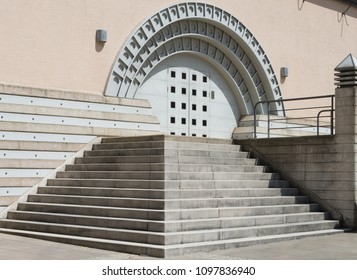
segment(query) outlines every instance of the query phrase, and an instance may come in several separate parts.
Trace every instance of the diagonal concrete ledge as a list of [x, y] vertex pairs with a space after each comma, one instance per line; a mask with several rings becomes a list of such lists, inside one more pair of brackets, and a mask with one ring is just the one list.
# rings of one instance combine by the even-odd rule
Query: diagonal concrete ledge
[[28, 201], [27, 200], [29, 195], [31, 195], [36, 194], [39, 187], [45, 187], [47, 184], [47, 180], [50, 179], [54, 179], [56, 176], [57, 172], [64, 171], [67, 164], [73, 164], [76, 158], [78, 157], [82, 157], [86, 151], [92, 150], [93, 145], [98, 144], [100, 143], [102, 139], [101, 137], [97, 137], [91, 141], [86, 145], [79, 151], [73, 155], [58, 167], [41, 180], [39, 183], [34, 186], [13, 203], [10, 205], [0, 213], [0, 219], [6, 219], [8, 212], [16, 209], [19, 203]]

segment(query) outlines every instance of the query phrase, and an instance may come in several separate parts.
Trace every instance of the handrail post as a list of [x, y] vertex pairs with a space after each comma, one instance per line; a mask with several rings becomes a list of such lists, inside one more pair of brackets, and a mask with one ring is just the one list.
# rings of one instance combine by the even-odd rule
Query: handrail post
[[254, 138], [257, 138], [257, 134], [256, 123], [256, 106], [254, 106]]
[[330, 123], [331, 135], [333, 135], [333, 127], [334, 111], [334, 96], [331, 96], [331, 110], [330, 119]]
[[270, 102], [268, 101], [267, 103], [268, 107], [267, 111], [268, 115], [268, 138], [270, 138]]

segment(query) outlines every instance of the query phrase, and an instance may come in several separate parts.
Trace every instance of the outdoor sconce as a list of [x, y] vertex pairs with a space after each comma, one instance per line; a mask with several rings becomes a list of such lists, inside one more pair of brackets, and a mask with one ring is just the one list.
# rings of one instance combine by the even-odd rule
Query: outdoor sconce
[[288, 68], [286, 67], [281, 67], [280, 72], [280, 74], [281, 78], [285, 78], [288, 77], [289, 73]]
[[105, 30], [99, 29], [101, 30], [97, 30], [96, 33], [96, 40], [97, 42], [106, 43], [107, 41], [107, 31]]

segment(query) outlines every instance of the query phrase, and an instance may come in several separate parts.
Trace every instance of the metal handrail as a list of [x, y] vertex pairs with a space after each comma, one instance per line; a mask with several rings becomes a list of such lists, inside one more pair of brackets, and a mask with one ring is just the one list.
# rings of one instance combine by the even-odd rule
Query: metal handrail
[[330, 112], [330, 119], [331, 117], [330, 126], [330, 133], [331, 135], [335, 134], [333, 132], [333, 115], [335, 111], [334, 109], [329, 109], [331, 110], [322, 110], [318, 113], [317, 118], [317, 135], [320, 135], [319, 130], [320, 132], [320, 117], [321, 113], [328, 112]]
[[283, 104], [287, 102], [298, 101], [314, 100], [319, 99], [324, 99], [329, 98], [331, 99], [330, 104], [330, 106], [317, 106], [305, 108], [296, 108], [291, 110], [299, 110], [297, 109], [304, 110], [311, 109], [326, 108], [330, 108], [328, 109], [319, 111], [317, 115], [317, 126], [318, 136], [319, 134], [319, 127], [320, 121], [319, 119], [322, 112], [327, 112], [327, 111], [331, 112], [330, 119], [331, 134], [333, 134], [334, 106], [334, 101], [335, 95], [321, 95], [323, 96], [304, 97], [300, 98], [296, 98], [284, 99], [274, 100], [260, 101], [255, 104], [254, 109], [254, 138], [257, 138], [257, 109], [259, 105], [262, 105], [267, 104], [267, 114], [268, 120], [267, 129], [268, 139], [270, 136], [270, 122], [271, 122], [270, 118], [271, 112], [276, 112], [274, 113], [283, 112], [283, 113], [285, 117], [285, 112], [290, 110], [283, 109], [281, 110], [276, 110], [270, 111], [270, 104], [274, 103], [278, 103], [282, 102]]

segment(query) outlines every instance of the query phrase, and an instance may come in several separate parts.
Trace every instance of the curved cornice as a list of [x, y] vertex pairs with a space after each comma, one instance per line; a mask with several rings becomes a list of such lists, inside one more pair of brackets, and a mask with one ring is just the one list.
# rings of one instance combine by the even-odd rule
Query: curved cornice
[[[213, 64], [229, 82], [236, 96], [242, 114], [252, 114], [254, 103], [265, 100], [281, 100], [281, 92], [271, 64], [262, 47], [249, 30], [231, 14], [217, 7], [202, 3], [191, 2], [174, 5], [162, 10], [146, 20], [136, 28], [122, 47], [114, 63], [106, 88], [105, 95], [134, 98], [137, 91], [153, 68], [170, 56], [185, 52], [197, 54]], [[272, 109], [281, 110], [281, 104], [275, 103]], [[265, 109], [260, 107], [260, 111], [264, 113]]]

